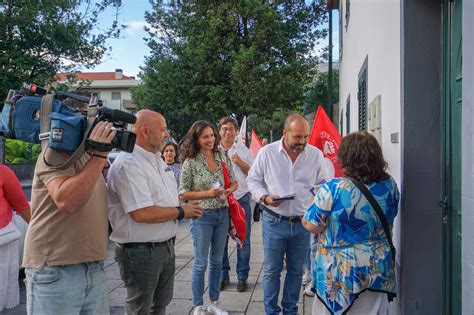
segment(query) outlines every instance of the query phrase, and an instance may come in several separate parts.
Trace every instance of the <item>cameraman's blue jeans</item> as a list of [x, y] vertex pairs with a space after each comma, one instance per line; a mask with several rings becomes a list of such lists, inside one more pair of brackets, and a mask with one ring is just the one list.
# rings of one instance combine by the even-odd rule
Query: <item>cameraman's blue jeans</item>
[[32, 315], [69, 314], [71, 315], [88, 314], [109, 314], [109, 307], [107, 289], [107, 280], [103, 265], [103, 262], [91, 262], [61, 266], [45, 266], [41, 269], [27, 268], [25, 270], [27, 282], [26, 286], [27, 290], [27, 314]]
[[282, 302], [283, 314], [293, 315], [297, 314], [298, 309], [297, 304], [299, 300], [304, 263], [309, 246], [310, 236], [309, 232], [305, 229], [300, 221], [291, 223], [271, 215], [264, 210], [262, 219], [264, 254], [264, 276], [263, 281], [265, 315], [279, 315], [282, 309], [278, 305], [278, 300], [280, 288], [280, 281], [283, 264], [283, 260], [286, 254], [286, 267], [287, 271], [283, 291]]
[[203, 297], [204, 289], [204, 278], [209, 260], [209, 272], [208, 276], [209, 288], [209, 297], [211, 301], [218, 301], [220, 292], [220, 279], [222, 268], [222, 259], [226, 240], [230, 222], [228, 207], [214, 209], [205, 209], [201, 218], [195, 220], [191, 220], [190, 224], [191, 232], [193, 239], [195, 256], [192, 273], [192, 282], [193, 304], [196, 306], [204, 305]]
[[[250, 201], [250, 193], [248, 193], [238, 200], [238, 201], [242, 207], [245, 211], [246, 219], [246, 238], [242, 248], [237, 247], [237, 262], [236, 271], [238, 280], [247, 280], [250, 268], [249, 262], [250, 262], [251, 247], [250, 243], [251, 225], [252, 216], [251, 212]], [[229, 277], [230, 266], [229, 262], [228, 253], [228, 244], [229, 238], [227, 237], [224, 253], [222, 265], [222, 271], [221, 280]], [[232, 240], [232, 244], [234, 244]]]

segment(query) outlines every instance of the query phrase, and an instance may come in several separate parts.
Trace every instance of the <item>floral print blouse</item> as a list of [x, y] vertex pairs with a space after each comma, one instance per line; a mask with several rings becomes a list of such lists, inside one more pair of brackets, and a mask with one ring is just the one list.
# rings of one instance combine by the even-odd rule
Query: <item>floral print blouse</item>
[[[324, 230], [319, 234], [319, 242], [317, 246], [313, 275], [316, 285], [316, 294], [332, 314], [344, 314], [350, 307], [359, 294], [366, 290], [388, 293], [392, 298], [396, 292], [395, 271], [389, 244], [382, 225], [375, 211], [362, 193], [348, 178], [336, 178], [323, 185], [316, 195], [313, 203], [305, 215], [305, 219], [316, 226], [325, 226]], [[391, 177], [384, 181], [371, 183], [368, 188], [386, 215], [388, 222], [391, 227], [398, 211], [399, 193], [395, 180]]]
[[[214, 187], [214, 183], [219, 182], [220, 187], [224, 188], [224, 182], [222, 162], [225, 162], [230, 178], [231, 182], [237, 181], [232, 168], [232, 163], [229, 158], [226, 158], [224, 154], [219, 151], [214, 156], [217, 167], [215, 171], [211, 172], [206, 162], [203, 154], [199, 152], [196, 158], [189, 158], [185, 160], [182, 167], [179, 188], [179, 194], [181, 195], [190, 191], [201, 191], [208, 190]], [[228, 207], [228, 203], [227, 199], [222, 199], [218, 197], [201, 199], [201, 206], [205, 209], [214, 209], [224, 207]]]

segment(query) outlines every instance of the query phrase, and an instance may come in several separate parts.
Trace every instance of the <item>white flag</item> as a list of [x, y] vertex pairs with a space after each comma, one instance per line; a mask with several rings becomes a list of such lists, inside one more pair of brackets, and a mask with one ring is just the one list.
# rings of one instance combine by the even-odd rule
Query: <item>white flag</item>
[[245, 146], [246, 142], [246, 136], [247, 122], [247, 118], [245, 115], [242, 121], [238, 137], [238, 141], [241, 141]]

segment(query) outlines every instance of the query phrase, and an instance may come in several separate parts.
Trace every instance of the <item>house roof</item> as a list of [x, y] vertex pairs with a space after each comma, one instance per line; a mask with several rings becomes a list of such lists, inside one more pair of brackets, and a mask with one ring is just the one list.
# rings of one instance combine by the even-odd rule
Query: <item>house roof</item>
[[[119, 81], [122, 80], [135, 80], [135, 78], [130, 76], [123, 75], [122, 79], [119, 80], [115, 79], [116, 72], [76, 72], [75, 74], [77, 82], [78, 81], [88, 80], [92, 81], [115, 80]], [[72, 74], [74, 73], [57, 73], [55, 77], [58, 81], [67, 81], [67, 76]]]

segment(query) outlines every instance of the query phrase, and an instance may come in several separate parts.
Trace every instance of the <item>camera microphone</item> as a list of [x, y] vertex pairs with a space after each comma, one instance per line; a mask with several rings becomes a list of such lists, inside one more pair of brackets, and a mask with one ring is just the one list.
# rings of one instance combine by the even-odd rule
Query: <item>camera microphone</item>
[[111, 121], [114, 122], [123, 122], [131, 124], [134, 124], [136, 121], [136, 117], [132, 114], [120, 110], [105, 108], [105, 106], [102, 110], [104, 115]]

